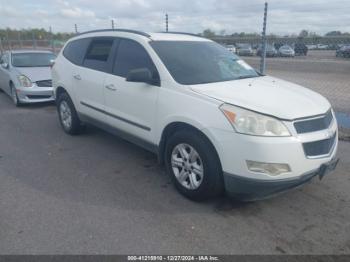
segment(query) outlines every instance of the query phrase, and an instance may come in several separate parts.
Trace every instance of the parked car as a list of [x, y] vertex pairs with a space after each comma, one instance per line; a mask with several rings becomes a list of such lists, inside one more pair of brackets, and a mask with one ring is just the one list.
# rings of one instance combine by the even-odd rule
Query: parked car
[[226, 47], [228, 51], [233, 52], [231, 53], [236, 53], [236, 49], [235, 45], [227, 45]]
[[336, 51], [336, 57], [350, 57], [350, 45], [343, 45], [342, 47], [337, 50]]
[[254, 54], [254, 52], [251, 45], [249, 44], [239, 44], [235, 45], [237, 46], [237, 51], [236, 51], [239, 56], [253, 56]]
[[329, 46], [324, 44], [318, 44], [317, 43], [316, 48], [320, 50], [325, 50], [329, 48]]
[[0, 88], [12, 98], [14, 104], [18, 106], [22, 104], [31, 103], [54, 101], [51, 74], [51, 66], [56, 56], [52, 53], [48, 51], [30, 50], [18, 50], [16, 51], [8, 51], [3, 54], [0, 59]]
[[303, 43], [301, 42], [297, 42], [299, 43], [295, 43], [294, 47], [295, 55], [303, 56], [307, 56], [308, 51], [308, 47]]
[[317, 49], [317, 45], [311, 44], [310, 45], [306, 45], [308, 49], [309, 50], [313, 50]]
[[220, 194], [225, 190], [229, 194], [244, 200], [260, 199], [301, 185], [317, 177], [321, 178], [336, 167], [338, 161], [336, 157], [338, 142], [337, 122], [329, 102], [322, 96], [304, 87], [271, 77], [261, 75], [241, 59], [213, 41], [195, 36], [178, 33], [146, 33], [128, 30], [103, 30], [81, 34], [68, 41], [57, 58], [52, 71], [55, 96], [60, 123], [65, 132], [72, 135], [79, 134], [84, 123], [93, 124], [133, 142], [157, 154], [160, 163], [164, 164], [176, 187], [183, 195], [194, 200], [202, 200]]
[[[266, 48], [266, 57], [273, 57], [277, 56], [278, 52], [277, 51], [273, 45], [267, 45]], [[257, 50], [257, 56], [261, 56], [262, 54], [262, 45], [259, 45], [258, 49]]]
[[288, 45], [282, 45], [284, 46], [280, 47], [278, 52], [279, 56], [286, 57], [293, 57], [295, 56], [295, 52], [292, 47], [291, 47]]

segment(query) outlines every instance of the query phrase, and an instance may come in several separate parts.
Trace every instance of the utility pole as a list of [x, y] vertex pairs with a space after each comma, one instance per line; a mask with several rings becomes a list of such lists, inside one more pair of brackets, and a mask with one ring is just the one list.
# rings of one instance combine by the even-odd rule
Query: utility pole
[[168, 32], [169, 27], [168, 26], [169, 22], [169, 18], [167, 13], [166, 12], [165, 18], [166, 22], [165, 20], [166, 24], [166, 32]]
[[19, 29], [18, 34], [18, 41], [20, 43], [18, 43], [21, 50], [23, 47], [23, 46], [21, 38], [21, 32]]
[[12, 50], [12, 46], [11, 42], [9, 38], [9, 29], [7, 29], [6, 32], [6, 36], [7, 40], [8, 50]]
[[75, 26], [75, 34], [78, 34], [78, 28], [76, 23]]
[[53, 37], [52, 28], [50, 25], [49, 29], [50, 35], [50, 41], [52, 52], [55, 52], [54, 40]]
[[112, 29], [114, 30], [115, 29], [114, 20], [113, 18], [111, 21]]
[[37, 49], [37, 45], [34, 32], [32, 28], [32, 37], [33, 49]]
[[261, 56], [260, 69], [260, 73], [263, 74], [265, 73], [266, 61], [265, 62], [266, 56], [266, 30], [267, 16], [268, 4], [269, 3], [265, 2], [264, 15], [263, 23], [262, 40], [262, 51]]

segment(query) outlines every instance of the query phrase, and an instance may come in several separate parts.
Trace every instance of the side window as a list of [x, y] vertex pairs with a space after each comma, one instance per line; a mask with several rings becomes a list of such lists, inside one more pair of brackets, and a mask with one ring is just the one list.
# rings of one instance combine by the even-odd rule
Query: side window
[[0, 59], [0, 63], [2, 64], [5, 63], [9, 64], [9, 57], [8, 53], [6, 53], [2, 55]]
[[157, 74], [158, 76], [157, 70], [154, 64], [146, 50], [140, 44], [135, 41], [130, 40], [126, 40], [122, 39], [119, 45], [117, 57], [113, 70], [114, 74], [125, 78], [130, 70], [143, 68], [147, 68], [151, 71], [153, 75]]
[[108, 72], [109, 63], [108, 63], [111, 59], [112, 47], [114, 42], [114, 38], [97, 38], [92, 40], [89, 47], [84, 59], [83, 66], [96, 70], [106, 72]]
[[68, 60], [77, 65], [82, 65], [85, 54], [91, 39], [87, 38], [82, 39], [76, 40], [75, 40], [67, 44], [67, 45], [63, 51], [63, 54]]

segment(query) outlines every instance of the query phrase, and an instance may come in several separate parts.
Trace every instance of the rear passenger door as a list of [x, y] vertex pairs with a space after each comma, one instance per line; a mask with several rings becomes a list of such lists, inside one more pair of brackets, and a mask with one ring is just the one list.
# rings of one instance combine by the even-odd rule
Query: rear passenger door
[[118, 46], [112, 74], [108, 75], [105, 79], [105, 86], [104, 90], [106, 111], [108, 112], [107, 119], [109, 124], [118, 129], [149, 142], [153, 142], [153, 128], [155, 124], [155, 114], [157, 106], [157, 100], [159, 87], [144, 83], [135, 83], [126, 81], [126, 77], [130, 70], [136, 69], [147, 68], [155, 75], [159, 77], [158, 72], [151, 58], [145, 48], [139, 43], [133, 40], [125, 39], [121, 39]]
[[111, 74], [115, 47], [117, 39], [109, 37], [98, 37], [96, 38], [92, 38], [81, 66], [76, 68], [73, 74], [73, 80], [75, 83], [77, 96], [80, 110], [79, 111], [85, 115], [100, 121], [105, 121], [105, 110], [103, 89], [105, 78], [109, 72]]

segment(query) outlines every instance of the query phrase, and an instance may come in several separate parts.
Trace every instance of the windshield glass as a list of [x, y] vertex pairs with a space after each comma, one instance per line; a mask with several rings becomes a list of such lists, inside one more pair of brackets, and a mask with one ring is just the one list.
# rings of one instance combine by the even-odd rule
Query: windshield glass
[[55, 59], [56, 57], [54, 54], [50, 53], [15, 53], [17, 54], [12, 54], [12, 65], [15, 67], [47, 67], [51, 65], [51, 61]]
[[191, 85], [218, 82], [234, 80], [259, 76], [256, 71], [237, 56], [233, 54], [218, 44], [213, 42], [197, 41], [151, 41], [151, 45], [162, 61], [176, 82], [185, 85]]

